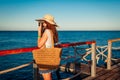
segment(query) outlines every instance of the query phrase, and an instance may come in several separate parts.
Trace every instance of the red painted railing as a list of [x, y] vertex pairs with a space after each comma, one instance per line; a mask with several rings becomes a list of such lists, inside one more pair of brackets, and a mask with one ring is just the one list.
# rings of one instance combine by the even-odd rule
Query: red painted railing
[[87, 44], [85, 45], [89, 44], [96, 43], [95, 41], [88, 41], [84, 42], [80, 42], [70, 43], [59, 44], [55, 46], [63, 48], [61, 47], [67, 47], [80, 45], [84, 45]]
[[[3, 56], [13, 54], [17, 54], [21, 53], [30, 52], [33, 50], [39, 48], [37, 47], [32, 47], [28, 48], [22, 48], [16, 49], [4, 50], [0, 50], [0, 56]], [[59, 44], [55, 46], [58, 47], [62, 47], [60, 48], [67, 47], [80, 45], [91, 44], [96, 42], [94, 41], [89, 41], [85, 42], [81, 42], [69, 43]]]
[[16, 49], [4, 50], [0, 50], [0, 56], [3, 56], [11, 54], [17, 54], [26, 52], [30, 52], [35, 49], [37, 49], [37, 47], [33, 47], [29, 48], [22, 48]]

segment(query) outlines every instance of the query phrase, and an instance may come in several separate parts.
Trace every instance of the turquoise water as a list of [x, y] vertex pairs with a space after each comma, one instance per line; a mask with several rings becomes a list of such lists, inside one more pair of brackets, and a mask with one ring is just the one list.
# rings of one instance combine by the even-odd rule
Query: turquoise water
[[[94, 40], [97, 42], [97, 46], [103, 46], [107, 45], [107, 41], [110, 39], [120, 38], [120, 31], [59, 31], [59, 42], [62, 43], [80, 42], [82, 42]], [[35, 31], [0, 31], [0, 50], [13, 49], [18, 48], [29, 47], [33, 47], [37, 45], [37, 32]], [[0, 70], [2, 70], [14, 67], [25, 63], [33, 61], [32, 60], [32, 54], [30, 53], [26, 53], [24, 54], [20, 54], [4, 56], [0, 57]], [[32, 65], [29, 66], [25, 68], [8, 73], [0, 75], [0, 80], [33, 80], [33, 74]], [[70, 47], [71, 48], [64, 48], [63, 55], [64, 58], [66, 53], [67, 56], [68, 54], [67, 50], [72, 50], [70, 51], [74, 50]], [[114, 57], [116, 58], [120, 58], [119, 50], [117, 51], [113, 51], [115, 52]], [[117, 42], [112, 45], [115, 46], [120, 47], [120, 42]], [[73, 52], [69, 52], [69, 55], [73, 55]], [[81, 46], [84, 47], [89, 47], [88, 45], [86, 46]], [[73, 59], [69, 60], [72, 61], [72, 60]], [[64, 61], [61, 62], [64, 63]]]

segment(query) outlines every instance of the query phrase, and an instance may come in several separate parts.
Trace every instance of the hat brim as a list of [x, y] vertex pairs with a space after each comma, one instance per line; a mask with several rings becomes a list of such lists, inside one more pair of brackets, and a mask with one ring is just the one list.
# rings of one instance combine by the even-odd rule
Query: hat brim
[[57, 27], [59, 26], [54, 22], [52, 22], [48, 20], [44, 19], [37, 19], [34, 21], [36, 21], [40, 22], [45, 21], [51, 24], [56, 26]]

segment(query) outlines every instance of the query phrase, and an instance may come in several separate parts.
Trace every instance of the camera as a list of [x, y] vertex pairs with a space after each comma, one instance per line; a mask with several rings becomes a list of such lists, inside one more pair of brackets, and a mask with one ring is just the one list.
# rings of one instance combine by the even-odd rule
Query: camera
[[41, 23], [42, 24], [45, 22], [43, 21], [39, 21], [38, 23], [39, 27]]

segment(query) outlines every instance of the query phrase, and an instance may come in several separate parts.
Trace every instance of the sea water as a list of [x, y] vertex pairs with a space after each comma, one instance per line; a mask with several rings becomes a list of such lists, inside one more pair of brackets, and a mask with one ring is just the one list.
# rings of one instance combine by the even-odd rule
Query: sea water
[[[100, 46], [104, 46], [108, 44], [108, 40], [113, 39], [120, 38], [120, 31], [58, 31], [59, 37], [59, 43], [64, 43], [81, 42], [90, 41], [95, 40], [97, 44], [95, 45]], [[19, 48], [32, 47], [37, 46], [37, 31], [0, 31], [0, 50], [14, 49]], [[32, 61], [33, 59], [31, 52], [28, 53], [20, 54], [9, 55], [5, 56], [0, 56], [0, 71], [3, 70], [18, 66]], [[0, 75], [0, 80], [33, 80], [33, 68], [31, 64], [30, 66], [14, 71]], [[119, 55], [120, 50], [116, 51], [115, 52], [114, 57], [116, 58], [120, 58], [120, 53]], [[115, 42], [113, 45], [113, 46], [118, 47], [120, 47], [120, 42]], [[62, 53], [64, 54], [71, 55], [74, 53], [66, 54], [68, 53], [64, 53], [65, 51]], [[72, 49], [70, 48], [69, 48], [70, 50]], [[66, 48], [64, 49], [66, 50]], [[66, 73], [65, 75], [67, 75]]]

